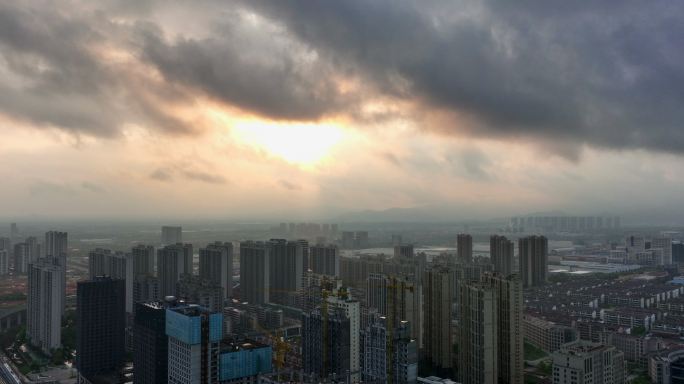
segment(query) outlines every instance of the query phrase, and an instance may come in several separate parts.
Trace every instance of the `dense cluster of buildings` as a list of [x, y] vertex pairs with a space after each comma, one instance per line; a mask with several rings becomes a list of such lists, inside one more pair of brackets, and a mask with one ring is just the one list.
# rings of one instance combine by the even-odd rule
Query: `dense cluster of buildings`
[[[525, 343], [550, 355], [551, 371], [548, 380], [554, 383], [625, 383], [627, 362], [643, 368], [655, 382], [665, 382], [682, 369], [680, 335], [684, 334], [684, 284], [675, 284], [676, 266], [630, 275], [575, 275], [549, 283], [549, 242], [545, 236], [533, 235], [512, 239], [496, 234], [489, 238], [489, 258], [473, 255], [473, 235], [455, 235], [456, 251], [430, 257], [396, 238], [392, 255], [341, 255], [341, 245], [357, 248], [368, 244], [368, 232], [342, 232], [339, 240], [313, 243], [298, 237], [253, 241], [208, 243], [197, 250], [183, 239], [180, 227], [163, 227], [160, 246], [136, 245], [126, 252], [97, 248], [88, 252], [88, 278], [77, 284], [76, 308], [77, 336], [75, 365], [81, 383], [283, 383], [287, 382], [382, 383], [454, 382], [468, 384], [525, 382]], [[48, 231], [38, 257], [28, 256], [28, 342], [48, 356], [61, 347], [60, 328], [64, 310], [64, 281], [67, 252], [67, 233]], [[661, 238], [627, 237], [624, 246], [611, 246], [611, 250], [633, 255], [649, 250], [660, 250], [659, 266], [672, 258], [672, 243]], [[311, 227], [312, 235], [332, 232], [332, 226]], [[290, 234], [290, 225], [278, 228]]]

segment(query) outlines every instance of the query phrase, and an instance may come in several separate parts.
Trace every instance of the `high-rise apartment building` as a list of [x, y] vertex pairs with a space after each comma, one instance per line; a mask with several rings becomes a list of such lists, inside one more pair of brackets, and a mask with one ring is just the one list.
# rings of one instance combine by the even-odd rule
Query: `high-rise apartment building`
[[133, 330], [133, 361], [135, 370], [134, 379], [134, 384], [166, 384], [168, 380], [168, 337], [166, 333], [166, 310], [176, 305], [176, 300], [158, 301], [142, 303], [136, 303]]
[[369, 235], [367, 231], [357, 231], [355, 234], [355, 238], [354, 240], [356, 249], [364, 249], [369, 247]]
[[651, 239], [651, 249], [662, 249], [662, 264], [667, 265], [672, 264], [673, 260], [672, 253], [673, 248], [672, 245], [672, 239], [669, 237], [655, 237]]
[[[303, 264], [303, 273], [305, 273], [311, 268], [310, 247], [309, 241], [303, 239], [299, 239], [295, 242], [302, 248]], [[320, 244], [325, 243], [325, 239], [318, 239], [315, 243]], [[319, 242], [318, 240], [323, 240]]]
[[473, 259], [473, 247], [472, 236], [468, 234], [457, 234], [457, 245], [458, 259], [460, 263], [472, 263]]
[[37, 238], [33, 236], [25, 238], [25, 241], [27, 256], [26, 260], [27, 264], [35, 261], [41, 257], [41, 246], [38, 242]]
[[493, 266], [493, 270], [507, 276], [513, 273], [514, 263], [514, 245], [513, 241], [508, 240], [505, 236], [493, 235], [490, 238], [490, 259]]
[[186, 305], [166, 309], [166, 333], [168, 337], [168, 384], [213, 384], [219, 382], [219, 360], [220, 342], [223, 336], [223, 316], [221, 312], [216, 313], [196, 305]]
[[276, 303], [286, 305], [294, 305], [297, 292], [300, 290], [303, 276], [303, 248], [296, 242], [289, 242], [283, 239], [271, 239], [268, 243], [271, 250], [269, 273], [270, 292], [270, 301]]
[[204, 248], [200, 248], [199, 253], [199, 275], [202, 279], [213, 282], [223, 288], [223, 297], [228, 298], [232, 298], [233, 278], [233, 243], [227, 243], [216, 242]]
[[565, 344], [557, 351], [552, 354], [553, 361], [552, 376], [554, 384], [589, 384], [593, 383], [614, 384], [621, 384], [625, 382], [624, 355], [614, 347], [583, 341], [578, 341], [573, 343]]
[[62, 297], [61, 301], [62, 307], [62, 313], [64, 312], [66, 301], [66, 280], [68, 257], [68, 232], [50, 231], [45, 233], [44, 252], [44, 256], [55, 258], [62, 269]]
[[133, 309], [135, 312], [136, 304], [156, 301], [162, 299], [159, 292], [159, 281], [157, 277], [147, 274], [140, 274], [133, 279], [133, 290], [132, 295]]
[[61, 320], [63, 313], [63, 291], [62, 280], [63, 270], [56, 259], [50, 257], [39, 259], [28, 265], [27, 327], [26, 331], [29, 342], [40, 349], [48, 355], [55, 349], [61, 347]]
[[465, 384], [496, 384], [498, 377], [497, 365], [498, 353], [497, 333], [496, 329], [497, 321], [497, 302], [496, 295], [492, 287], [482, 282], [472, 282], [461, 283], [459, 291], [459, 338], [458, 342], [459, 354], [459, 381]]
[[134, 277], [137, 277], [139, 275], [155, 275], [155, 250], [153, 246], [140, 244], [135, 246], [131, 250], [134, 266]]
[[347, 231], [343, 231], [341, 235], [341, 244], [342, 248], [347, 249], [353, 249], [355, 246], [355, 241], [354, 232]]
[[423, 272], [423, 309], [424, 317], [423, 324], [424, 328], [423, 335], [423, 354], [427, 363], [438, 369], [452, 369], [454, 365], [453, 339], [451, 326], [452, 322], [452, 305], [455, 299], [455, 288], [454, 274], [448, 268], [440, 267], [434, 267]]
[[548, 258], [548, 241], [546, 237], [542, 236], [531, 236], [518, 239], [519, 257], [519, 265], [520, 277], [525, 287], [539, 286], [545, 284], [547, 280]]
[[480, 281], [461, 282], [459, 292], [459, 337], [458, 341], [459, 361], [458, 367], [460, 381], [465, 384], [522, 384], [524, 376], [523, 367], [523, 342], [522, 313], [523, 309], [522, 284], [517, 275], [504, 276], [497, 273], [485, 273]]
[[162, 226], [161, 231], [161, 245], [164, 246], [181, 243], [183, 242], [182, 235], [182, 227], [178, 226]]
[[351, 349], [351, 334], [350, 319], [341, 308], [317, 308], [311, 311], [304, 312], [302, 316], [302, 363], [304, 372], [313, 374], [320, 378], [328, 378], [334, 375], [338, 378], [348, 378], [351, 382]]
[[495, 324], [494, 325], [497, 348], [496, 368], [497, 376], [497, 383], [508, 384], [522, 384], [524, 377], [524, 348], [523, 339], [524, 333], [522, 319], [524, 306], [522, 288], [522, 282], [516, 274], [505, 276], [499, 273], [485, 273], [482, 277], [482, 283], [493, 290], [496, 302]]
[[9, 272], [9, 255], [8, 251], [4, 250], [0, 250], [0, 276], [7, 275]]
[[270, 274], [271, 248], [267, 243], [248, 241], [240, 243], [240, 301], [247, 302], [256, 305], [270, 303]]
[[193, 268], [193, 249], [192, 244], [181, 244], [179, 243], [166, 246], [157, 250], [157, 275], [159, 282], [159, 293], [161, 297], [172, 296], [176, 296], [176, 284], [184, 274], [192, 274]]
[[318, 245], [311, 246], [309, 250], [309, 261], [310, 259], [309, 267], [312, 272], [317, 274], [321, 274], [338, 277], [340, 274], [340, 256], [338, 247], [336, 245], [332, 245], [316, 244]]
[[394, 245], [393, 250], [393, 256], [395, 260], [414, 260], [414, 248], [413, 244], [400, 244], [398, 245]]
[[411, 337], [420, 343], [421, 335], [421, 309], [417, 297], [420, 293], [413, 279], [414, 278], [404, 276], [400, 277], [383, 275], [385, 274], [371, 273], [368, 278], [368, 282], [366, 291], [367, 297], [366, 303], [368, 308], [377, 310], [379, 314], [387, 318], [387, 321], [392, 321], [392, 326], [398, 326], [403, 321], [408, 321], [411, 325], [410, 327]]
[[370, 318], [363, 334], [363, 351], [362, 378], [364, 382], [377, 382], [401, 384], [417, 383], [417, 342], [411, 337], [410, 324], [406, 321], [402, 321], [393, 326], [386, 317], [375, 315]]
[[77, 305], [76, 314], [77, 318], [76, 365], [80, 375], [92, 383], [97, 376], [108, 376], [118, 371], [123, 365], [125, 354], [125, 280], [99, 276], [87, 281], [81, 281], [77, 283]]
[[132, 254], [125, 254], [121, 252], [113, 252], [107, 249], [97, 248], [89, 253], [89, 279], [93, 280], [98, 276], [108, 276], [114, 279], [120, 279], [125, 281], [125, 305], [127, 313], [132, 313], [134, 304], [133, 295], [135, 275], [134, 267], [135, 263]]
[[197, 304], [213, 312], [221, 312], [224, 306], [224, 290], [222, 286], [213, 281], [205, 280], [200, 277], [186, 274], [182, 276], [177, 285], [177, 297], [184, 300], [188, 303]]
[[0, 237], [0, 250], [4, 250], [8, 252], [9, 256], [11, 256], [13, 251], [12, 246], [12, 239], [7, 237]]
[[361, 348], [360, 339], [360, 303], [352, 297], [347, 288], [341, 287], [331, 293], [327, 298], [327, 304], [328, 308], [332, 308], [341, 309], [344, 314], [349, 320], [350, 334], [349, 338], [350, 352], [349, 364], [350, 368], [350, 379], [352, 383], [356, 383], [360, 381], [360, 364], [361, 366], [360, 355]]
[[14, 274], [26, 274], [28, 269], [29, 261], [29, 249], [25, 242], [14, 244], [13, 256], [14, 260]]

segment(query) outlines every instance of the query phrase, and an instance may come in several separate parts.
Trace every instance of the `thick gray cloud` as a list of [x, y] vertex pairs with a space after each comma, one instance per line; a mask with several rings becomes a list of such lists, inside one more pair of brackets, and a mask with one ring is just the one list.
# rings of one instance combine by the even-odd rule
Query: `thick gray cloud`
[[[199, 93], [220, 102], [275, 119], [313, 120], [329, 115], [358, 116], [360, 102], [384, 95], [416, 103], [425, 110], [453, 116], [427, 130], [493, 137], [539, 140], [565, 157], [575, 158], [583, 144], [618, 149], [643, 149], [680, 153], [684, 147], [684, 78], [682, 45], [684, 5], [676, 2], [644, 2], [628, 0], [592, 3], [531, 0], [511, 2], [500, 1], [382, 0], [313, 1], [237, 0], [227, 3], [207, 0], [190, 3], [146, 1], [106, 2], [86, 5], [81, 12], [61, 13], [59, 3], [33, 1], [0, 4], [0, 112], [41, 125], [53, 126], [103, 136], [115, 136], [126, 123], [135, 123], [170, 132], [193, 132], [198, 127], [171, 114], [165, 103], [192, 105]], [[98, 44], [109, 44], [127, 51], [160, 73], [164, 84], [149, 82], [108, 62], [91, 49]], [[156, 17], [160, 12], [185, 7], [190, 15], [204, 14], [195, 24], [205, 26], [205, 33], [197, 34]], [[339, 79], [360, 78], [363, 90], [346, 93], [339, 88]]]
[[[244, 5], [283, 24], [302, 41], [345, 70], [353, 71], [376, 83], [388, 94], [410, 99], [421, 98], [427, 106], [449, 110], [475, 118], [477, 123], [467, 129], [482, 135], [542, 138], [548, 140], [569, 141], [616, 148], [645, 148], [681, 153], [684, 146], [684, 109], [682, 105], [684, 98], [684, 52], [682, 45], [684, 5], [676, 2], [647, 3], [632, 1], [597, 2], [568, 4], [560, 1], [490, 2], [404, 0], [352, 1], [250, 1]], [[447, 130], [451, 127], [432, 127]]]
[[190, 132], [193, 128], [167, 113], [159, 101], [163, 94], [165, 101], [177, 101], [186, 97], [174, 88], [173, 84], [158, 86], [117, 67], [97, 50], [116, 47], [132, 49], [133, 45], [122, 45], [128, 38], [128, 29], [116, 26], [103, 14], [82, 15], [77, 12], [65, 15], [57, 4], [37, 2], [0, 3], [0, 103], [0, 111], [19, 120], [30, 122], [38, 126], [56, 127], [77, 133], [83, 133], [99, 136], [117, 136], [125, 123], [136, 123], [171, 132]]
[[158, 68], [167, 81], [181, 83], [223, 102], [273, 118], [302, 120], [319, 118], [326, 113], [333, 113], [343, 108], [343, 101], [329, 78], [334, 74], [325, 63], [321, 63], [309, 52], [286, 36], [278, 36], [276, 31], [266, 31], [256, 28], [240, 28], [241, 14], [229, 13], [228, 25], [221, 25], [212, 37], [199, 39], [180, 37], [168, 43], [159, 31], [148, 30], [141, 34], [143, 58]]

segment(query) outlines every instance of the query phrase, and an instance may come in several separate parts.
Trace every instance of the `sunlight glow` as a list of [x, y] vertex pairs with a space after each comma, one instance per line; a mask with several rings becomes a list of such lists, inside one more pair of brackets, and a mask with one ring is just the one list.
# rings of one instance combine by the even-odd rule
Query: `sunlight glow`
[[312, 166], [324, 160], [335, 146], [341, 142], [345, 134], [343, 129], [334, 125], [326, 124], [300, 124], [268, 123], [260, 121], [243, 121], [235, 124], [233, 131], [241, 141], [281, 158], [291, 163], [308, 166]]

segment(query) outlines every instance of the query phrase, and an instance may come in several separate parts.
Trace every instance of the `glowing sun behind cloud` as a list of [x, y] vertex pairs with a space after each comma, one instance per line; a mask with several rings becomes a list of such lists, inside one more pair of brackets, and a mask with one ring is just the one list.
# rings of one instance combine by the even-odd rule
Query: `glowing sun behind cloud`
[[344, 139], [345, 131], [341, 128], [331, 124], [302, 124], [274, 123], [259, 121], [242, 121], [235, 124], [233, 132], [241, 141], [255, 148], [281, 158], [288, 162], [304, 166], [313, 166], [322, 161], [330, 154], [331, 150]]

